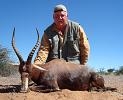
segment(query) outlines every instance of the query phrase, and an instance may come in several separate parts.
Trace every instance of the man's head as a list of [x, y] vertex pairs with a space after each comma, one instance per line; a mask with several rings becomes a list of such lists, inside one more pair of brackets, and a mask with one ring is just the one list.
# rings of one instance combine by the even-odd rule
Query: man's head
[[58, 29], [60, 29], [64, 28], [64, 27], [67, 23], [68, 19], [68, 15], [67, 10], [65, 6], [60, 4], [61, 5], [57, 5], [54, 7], [54, 11], [53, 16], [54, 22], [56, 25]]

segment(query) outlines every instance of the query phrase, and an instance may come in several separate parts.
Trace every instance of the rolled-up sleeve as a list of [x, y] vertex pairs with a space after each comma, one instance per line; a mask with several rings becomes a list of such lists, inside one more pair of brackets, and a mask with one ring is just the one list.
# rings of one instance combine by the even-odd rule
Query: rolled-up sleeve
[[80, 52], [81, 60], [81, 64], [85, 65], [87, 62], [89, 56], [90, 50], [90, 44], [89, 46], [88, 38], [87, 38], [85, 33], [82, 27], [80, 25]]
[[38, 51], [37, 54], [36, 58], [34, 60], [34, 64], [42, 64], [46, 62], [47, 58], [49, 53], [50, 47], [49, 41], [47, 36], [45, 32], [42, 37], [41, 43]]

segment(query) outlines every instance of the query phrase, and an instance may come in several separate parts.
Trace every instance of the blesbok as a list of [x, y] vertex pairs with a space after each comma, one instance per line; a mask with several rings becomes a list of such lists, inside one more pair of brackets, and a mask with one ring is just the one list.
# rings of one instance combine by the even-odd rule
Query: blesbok
[[[75, 64], [64, 61], [66, 60], [59, 59], [55, 59], [51, 61], [41, 65], [36, 65], [31, 63], [32, 59], [33, 56], [35, 51], [39, 44], [40, 39], [39, 37], [39, 33], [37, 29], [36, 29], [38, 36], [38, 38], [36, 44], [31, 51], [27, 59], [27, 61], [24, 61], [22, 57], [15, 46], [14, 36], [15, 32], [15, 28], [13, 31], [12, 42], [12, 46], [20, 62], [19, 69], [19, 73], [20, 71], [22, 85], [21, 92], [27, 92], [28, 90], [28, 83], [29, 79], [30, 79], [36, 83], [37, 85], [42, 86], [34, 89], [38, 89], [44, 92], [48, 90], [49, 92], [52, 91], [57, 91], [61, 89], [79, 90], [89, 90], [93, 87], [100, 88], [104, 89], [105, 88], [104, 84], [104, 80], [102, 76], [98, 75], [96, 72], [89, 70], [87, 66], [83, 65]], [[43, 89], [45, 90], [42, 90]]]
[[[32, 67], [35, 71], [36, 70], [37, 73], [40, 72], [41, 69], [42, 71], [46, 69], [44, 69], [42, 68], [32, 64], [31, 63], [33, 55], [37, 47], [39, 46], [40, 42], [40, 38], [38, 30], [36, 29], [38, 37], [37, 41], [35, 45], [29, 54], [28, 59], [27, 57], [27, 61], [24, 61], [21, 55], [18, 51], [18, 50], [15, 46], [15, 42], [14, 37], [15, 33], [15, 29], [14, 27], [12, 38], [12, 46], [18, 58], [20, 63], [19, 66], [19, 72], [21, 76], [21, 92], [27, 92], [28, 90], [28, 86], [29, 78], [30, 80], [32, 75], [33, 77], [32, 71]], [[35, 76], [37, 75], [36, 73]]]

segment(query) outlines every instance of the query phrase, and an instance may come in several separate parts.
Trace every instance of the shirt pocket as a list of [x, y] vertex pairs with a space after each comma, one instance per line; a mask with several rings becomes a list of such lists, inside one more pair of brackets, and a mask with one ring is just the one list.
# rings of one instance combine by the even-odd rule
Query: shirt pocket
[[67, 41], [68, 47], [67, 45], [68, 49], [68, 53], [70, 56], [74, 56], [80, 53], [78, 45], [77, 40], [73, 40], [75, 41]]

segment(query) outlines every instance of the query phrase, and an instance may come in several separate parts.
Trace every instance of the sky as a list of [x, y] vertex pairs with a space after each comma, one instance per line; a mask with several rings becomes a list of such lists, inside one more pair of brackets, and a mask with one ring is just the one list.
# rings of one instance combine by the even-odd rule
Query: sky
[[[97, 70], [99, 70], [103, 68], [106, 69], [114, 68], [117, 69], [121, 66], [123, 65], [123, 38], [123, 0], [0, 0], [0, 45], [1, 43], [3, 47], [9, 48], [8, 49], [13, 51], [11, 44], [12, 32], [14, 27], [16, 28], [15, 35], [16, 47], [18, 48], [24, 59], [25, 60], [26, 60], [28, 55], [32, 48], [35, 44], [37, 40], [36, 28], [38, 28], [41, 38], [44, 31], [53, 21], [53, 17], [52, 17], [54, 5], [61, 4], [65, 5], [68, 10], [68, 15], [69, 19], [77, 22], [80, 23], [84, 30], [89, 40], [90, 46], [90, 53], [89, 58], [87, 64], [91, 67]], [[17, 61], [19, 61], [18, 60], [15, 54], [13, 53], [11, 57]], [[36, 55], [36, 52], [33, 58], [34, 59]]]

